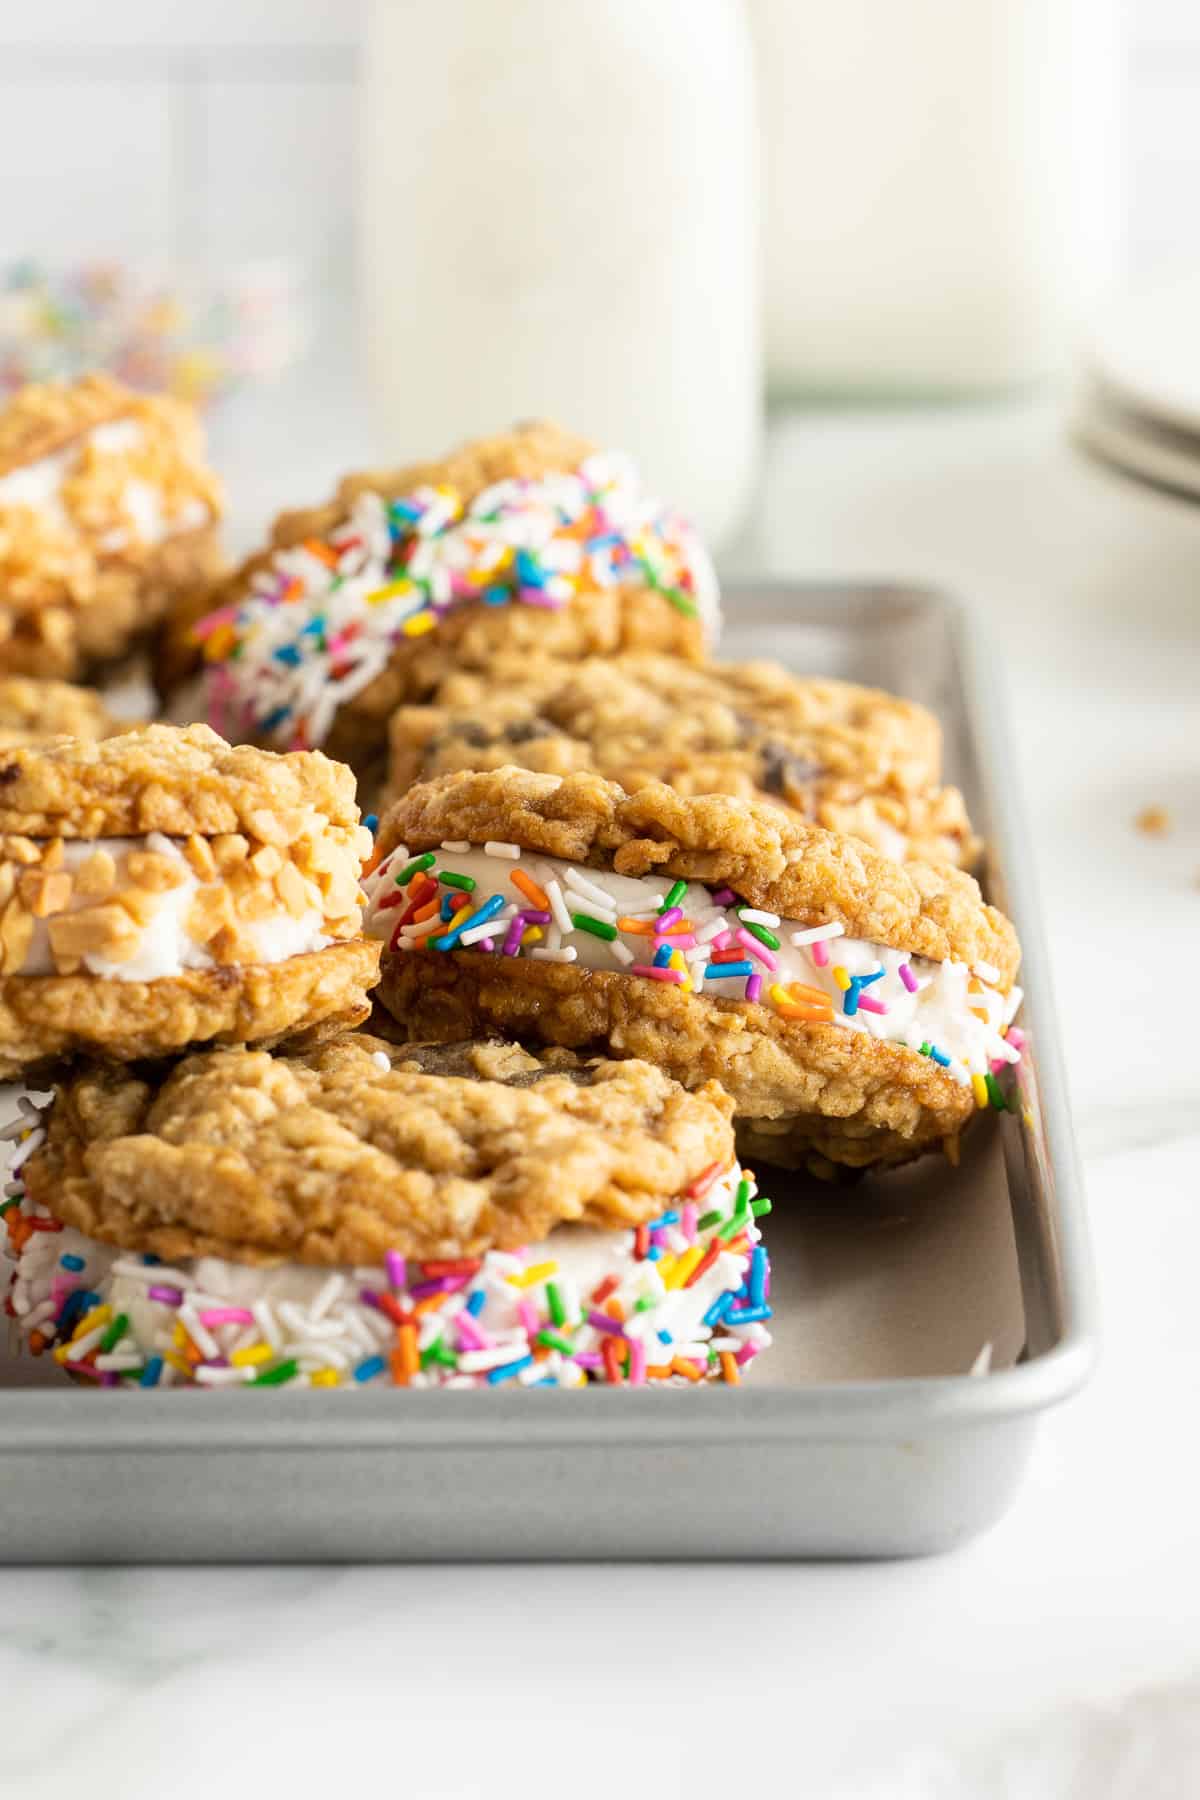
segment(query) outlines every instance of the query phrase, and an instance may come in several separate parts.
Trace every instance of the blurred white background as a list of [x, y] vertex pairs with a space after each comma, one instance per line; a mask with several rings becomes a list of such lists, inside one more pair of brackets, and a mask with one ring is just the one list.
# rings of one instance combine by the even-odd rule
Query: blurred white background
[[[36, 5], [0, 4], [0, 156], [8, 170], [0, 258], [96, 256], [219, 269], [251, 259], [285, 259], [312, 285], [335, 295], [352, 287], [355, 111], [362, 20], [359, 0], [207, 0], [203, 6], [174, 6], [167, 0], [42, 0]], [[1185, 272], [1196, 262], [1195, 197], [1200, 185], [1200, 6], [1193, 0], [1125, 0], [1127, 33], [1127, 277], [1138, 282]], [[404, 152], [405, 101], [396, 93], [396, 154]]]

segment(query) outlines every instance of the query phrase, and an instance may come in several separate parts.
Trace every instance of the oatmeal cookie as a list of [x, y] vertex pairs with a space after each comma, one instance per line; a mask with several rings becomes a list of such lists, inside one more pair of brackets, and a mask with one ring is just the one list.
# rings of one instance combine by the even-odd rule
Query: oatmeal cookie
[[308, 1042], [366, 1021], [370, 1013], [369, 991], [378, 979], [379, 945], [360, 939], [330, 943], [319, 951], [295, 954], [278, 963], [186, 968], [180, 975], [143, 981], [99, 979], [89, 973], [0, 976], [0, 1076], [28, 1072], [73, 1055], [91, 1055], [119, 1063], [172, 1053], [200, 1043], [273, 1045], [302, 1038]]
[[985, 902], [969, 874], [943, 866], [895, 863], [857, 841], [805, 823], [772, 806], [713, 795], [689, 798], [657, 783], [630, 794], [594, 775], [557, 777], [510, 769], [447, 776], [412, 789], [382, 821], [368, 892], [367, 931], [386, 943], [379, 999], [414, 1038], [459, 1038], [485, 1031], [652, 1061], [686, 1085], [716, 1078], [730, 1091], [740, 1121], [770, 1121], [780, 1156], [863, 1166], [901, 1161], [954, 1137], [978, 1108], [1006, 1104], [995, 1071], [1020, 1058], [1006, 1036], [1018, 1003], [1018, 942], [1010, 922]]
[[317, 811], [333, 826], [356, 827], [359, 817], [352, 771], [319, 752], [278, 754], [243, 745], [231, 746], [208, 727], [152, 724], [132, 729], [104, 743], [67, 741], [0, 752], [0, 833], [83, 838], [159, 831], [178, 836], [209, 836], [246, 831], [282, 846], [303, 813]]
[[631, 465], [547, 424], [530, 424], [499, 437], [469, 444], [443, 461], [349, 476], [329, 505], [279, 519], [271, 546], [248, 560], [207, 602], [190, 598], [166, 629], [159, 674], [168, 696], [196, 663], [205, 664], [205, 701], [211, 723], [278, 747], [322, 745], [364, 773], [385, 753], [387, 720], [400, 703], [425, 699], [456, 668], [486, 670], [499, 652], [573, 659], [625, 649], [652, 649], [695, 661], [715, 636], [718, 620], [716, 579], [699, 539], [676, 512], [644, 496]]
[[16, 746], [41, 742], [51, 737], [65, 735], [85, 739], [99, 739], [120, 728], [108, 712], [99, 695], [92, 690], [57, 681], [18, 676], [0, 676], [0, 750]]
[[168, 1067], [89, 1068], [63, 1084], [22, 1147], [16, 1197], [3, 1222], [16, 1263], [9, 1306], [32, 1349], [48, 1350], [80, 1379], [185, 1379], [204, 1386], [291, 1380], [320, 1385], [393, 1379], [403, 1385], [491, 1386], [512, 1378], [552, 1385], [736, 1376], [768, 1339], [768, 1269], [756, 1219], [769, 1209], [735, 1159], [728, 1097], [713, 1083], [690, 1092], [642, 1061], [583, 1061], [561, 1051], [539, 1058], [505, 1042], [402, 1048], [365, 1035], [343, 1035], [300, 1054], [207, 1050]]
[[137, 394], [98, 373], [69, 384], [30, 385], [19, 390], [0, 414], [0, 666], [8, 673], [74, 678], [124, 654], [160, 621], [173, 594], [215, 576], [222, 566], [216, 528], [222, 502], [216, 478], [204, 464], [201, 432], [192, 410], [174, 398]]
[[177, 1051], [197, 1042], [270, 1041], [367, 1018], [379, 947], [362, 941], [360, 870], [372, 840], [358, 820], [351, 773], [317, 753], [282, 756], [227, 744], [208, 729], [148, 726], [93, 743], [67, 738], [0, 751], [0, 1079], [74, 1051], [120, 1060]]
[[594, 772], [632, 792], [658, 780], [688, 796], [717, 793], [778, 804], [807, 821], [862, 838], [891, 857], [969, 865], [979, 851], [958, 789], [940, 786], [941, 730], [928, 709], [875, 689], [830, 679], [802, 679], [771, 662], [690, 666], [651, 652], [566, 664], [499, 657], [487, 674], [456, 671], [427, 704], [399, 708], [390, 722], [390, 798], [400, 797], [414, 783], [459, 770], [492, 770], [510, 764], [545, 773]]

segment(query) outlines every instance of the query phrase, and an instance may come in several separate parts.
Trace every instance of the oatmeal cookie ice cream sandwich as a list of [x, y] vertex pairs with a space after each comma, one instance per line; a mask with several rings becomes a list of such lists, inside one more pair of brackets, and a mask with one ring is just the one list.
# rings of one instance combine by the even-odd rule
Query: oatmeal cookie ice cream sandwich
[[969, 865], [979, 849], [959, 790], [941, 785], [941, 728], [928, 709], [879, 690], [829, 678], [803, 678], [770, 661], [696, 666], [650, 651], [567, 664], [502, 656], [487, 673], [455, 672], [427, 704], [399, 708], [390, 722], [390, 796], [399, 797], [414, 783], [461, 770], [489, 770], [509, 764], [544, 773], [594, 772], [632, 792], [659, 780], [687, 796], [711, 793], [771, 802], [812, 823], [860, 837], [896, 860], [911, 858]]
[[359, 871], [372, 839], [360, 824], [351, 771], [317, 753], [278, 755], [248, 747], [232, 748], [207, 728], [151, 725], [97, 742], [66, 738], [0, 751], [0, 1079], [75, 1051], [118, 1060], [171, 1053], [198, 1042], [277, 1041], [295, 1033], [363, 1020], [376, 974], [379, 947], [362, 939]]
[[78, 1381], [114, 1385], [513, 1388], [734, 1382], [770, 1340], [770, 1269], [758, 1222], [770, 1206], [735, 1158], [728, 1098], [712, 1083], [691, 1093], [640, 1061], [584, 1063], [564, 1051], [536, 1057], [504, 1042], [401, 1048], [352, 1033], [300, 1054], [210, 1050], [192, 1055], [165, 1072], [93, 1067], [65, 1082], [48, 1112], [29, 1101], [13, 1133], [0, 1236], [14, 1264], [7, 1306], [27, 1347], [53, 1356]]
[[861, 842], [792, 819], [777, 808], [716, 795], [685, 797], [657, 783], [631, 794], [595, 776], [556, 777], [509, 769], [447, 776], [413, 788], [382, 820], [368, 890], [367, 930], [385, 944], [379, 998], [414, 1039], [453, 1039], [493, 1030], [528, 1041], [647, 1059], [687, 1086], [717, 1079], [733, 1097], [742, 1143], [777, 1162], [858, 1167], [901, 1162], [955, 1138], [977, 1109], [1005, 1105], [997, 1074], [1020, 1054], [1007, 1033], [1018, 1003], [1018, 943], [1010, 922], [985, 903], [973, 878], [951, 867], [892, 862]]
[[93, 690], [58, 681], [19, 676], [0, 676], [0, 749], [38, 742], [60, 735], [95, 740], [121, 728], [108, 712], [100, 695]]
[[204, 666], [203, 695], [193, 701], [225, 735], [285, 748], [324, 747], [362, 772], [385, 752], [387, 719], [399, 703], [425, 700], [454, 668], [486, 669], [499, 651], [573, 659], [641, 646], [696, 660], [717, 635], [718, 607], [716, 577], [698, 536], [675, 510], [644, 494], [632, 463], [546, 424], [529, 424], [499, 437], [472, 442], [441, 461], [349, 476], [328, 506], [284, 515], [275, 526], [272, 546], [245, 563], [208, 601], [187, 603], [167, 628], [161, 663], [162, 686], [171, 691], [199, 660]]
[[172, 595], [212, 579], [222, 565], [215, 531], [222, 500], [217, 480], [205, 463], [199, 424], [187, 404], [166, 396], [138, 394], [97, 373], [71, 383], [22, 387], [0, 412], [0, 669], [7, 673], [74, 678], [124, 654], [159, 622]]

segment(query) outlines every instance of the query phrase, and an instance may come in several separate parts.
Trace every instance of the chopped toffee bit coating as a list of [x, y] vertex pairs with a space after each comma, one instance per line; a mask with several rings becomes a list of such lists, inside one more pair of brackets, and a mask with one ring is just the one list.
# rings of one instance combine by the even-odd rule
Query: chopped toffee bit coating
[[222, 504], [216, 479], [204, 464], [200, 430], [190, 407], [169, 397], [138, 395], [99, 373], [68, 385], [31, 385], [21, 389], [0, 413], [0, 662], [6, 671], [52, 677], [70, 676], [121, 654], [160, 619], [173, 592], [209, 580], [221, 566], [214, 528]]

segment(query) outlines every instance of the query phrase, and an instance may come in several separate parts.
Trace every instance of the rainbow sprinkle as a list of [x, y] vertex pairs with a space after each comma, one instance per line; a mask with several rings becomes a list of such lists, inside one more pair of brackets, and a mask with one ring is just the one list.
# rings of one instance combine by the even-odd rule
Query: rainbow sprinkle
[[221, 401], [248, 382], [277, 375], [302, 350], [307, 331], [299, 315], [295, 285], [287, 270], [259, 267], [235, 271], [218, 286], [180, 289], [134, 268], [108, 261], [67, 268], [46, 267], [25, 259], [0, 270], [0, 389], [10, 394], [28, 382], [71, 380], [103, 368], [128, 385], [146, 392], [166, 391], [201, 407]]
[[337, 710], [381, 673], [398, 643], [435, 629], [449, 611], [469, 601], [559, 611], [578, 597], [633, 582], [654, 589], [687, 618], [699, 618], [712, 635], [717, 613], [717, 580], [698, 536], [676, 511], [642, 495], [632, 463], [617, 455], [595, 454], [574, 472], [498, 482], [467, 502], [449, 487], [424, 486], [389, 503], [372, 490], [359, 495], [348, 517], [326, 537], [278, 551], [252, 579], [247, 595], [198, 621], [193, 636], [204, 652], [209, 721], [226, 735], [259, 735], [291, 748], [323, 743]]

